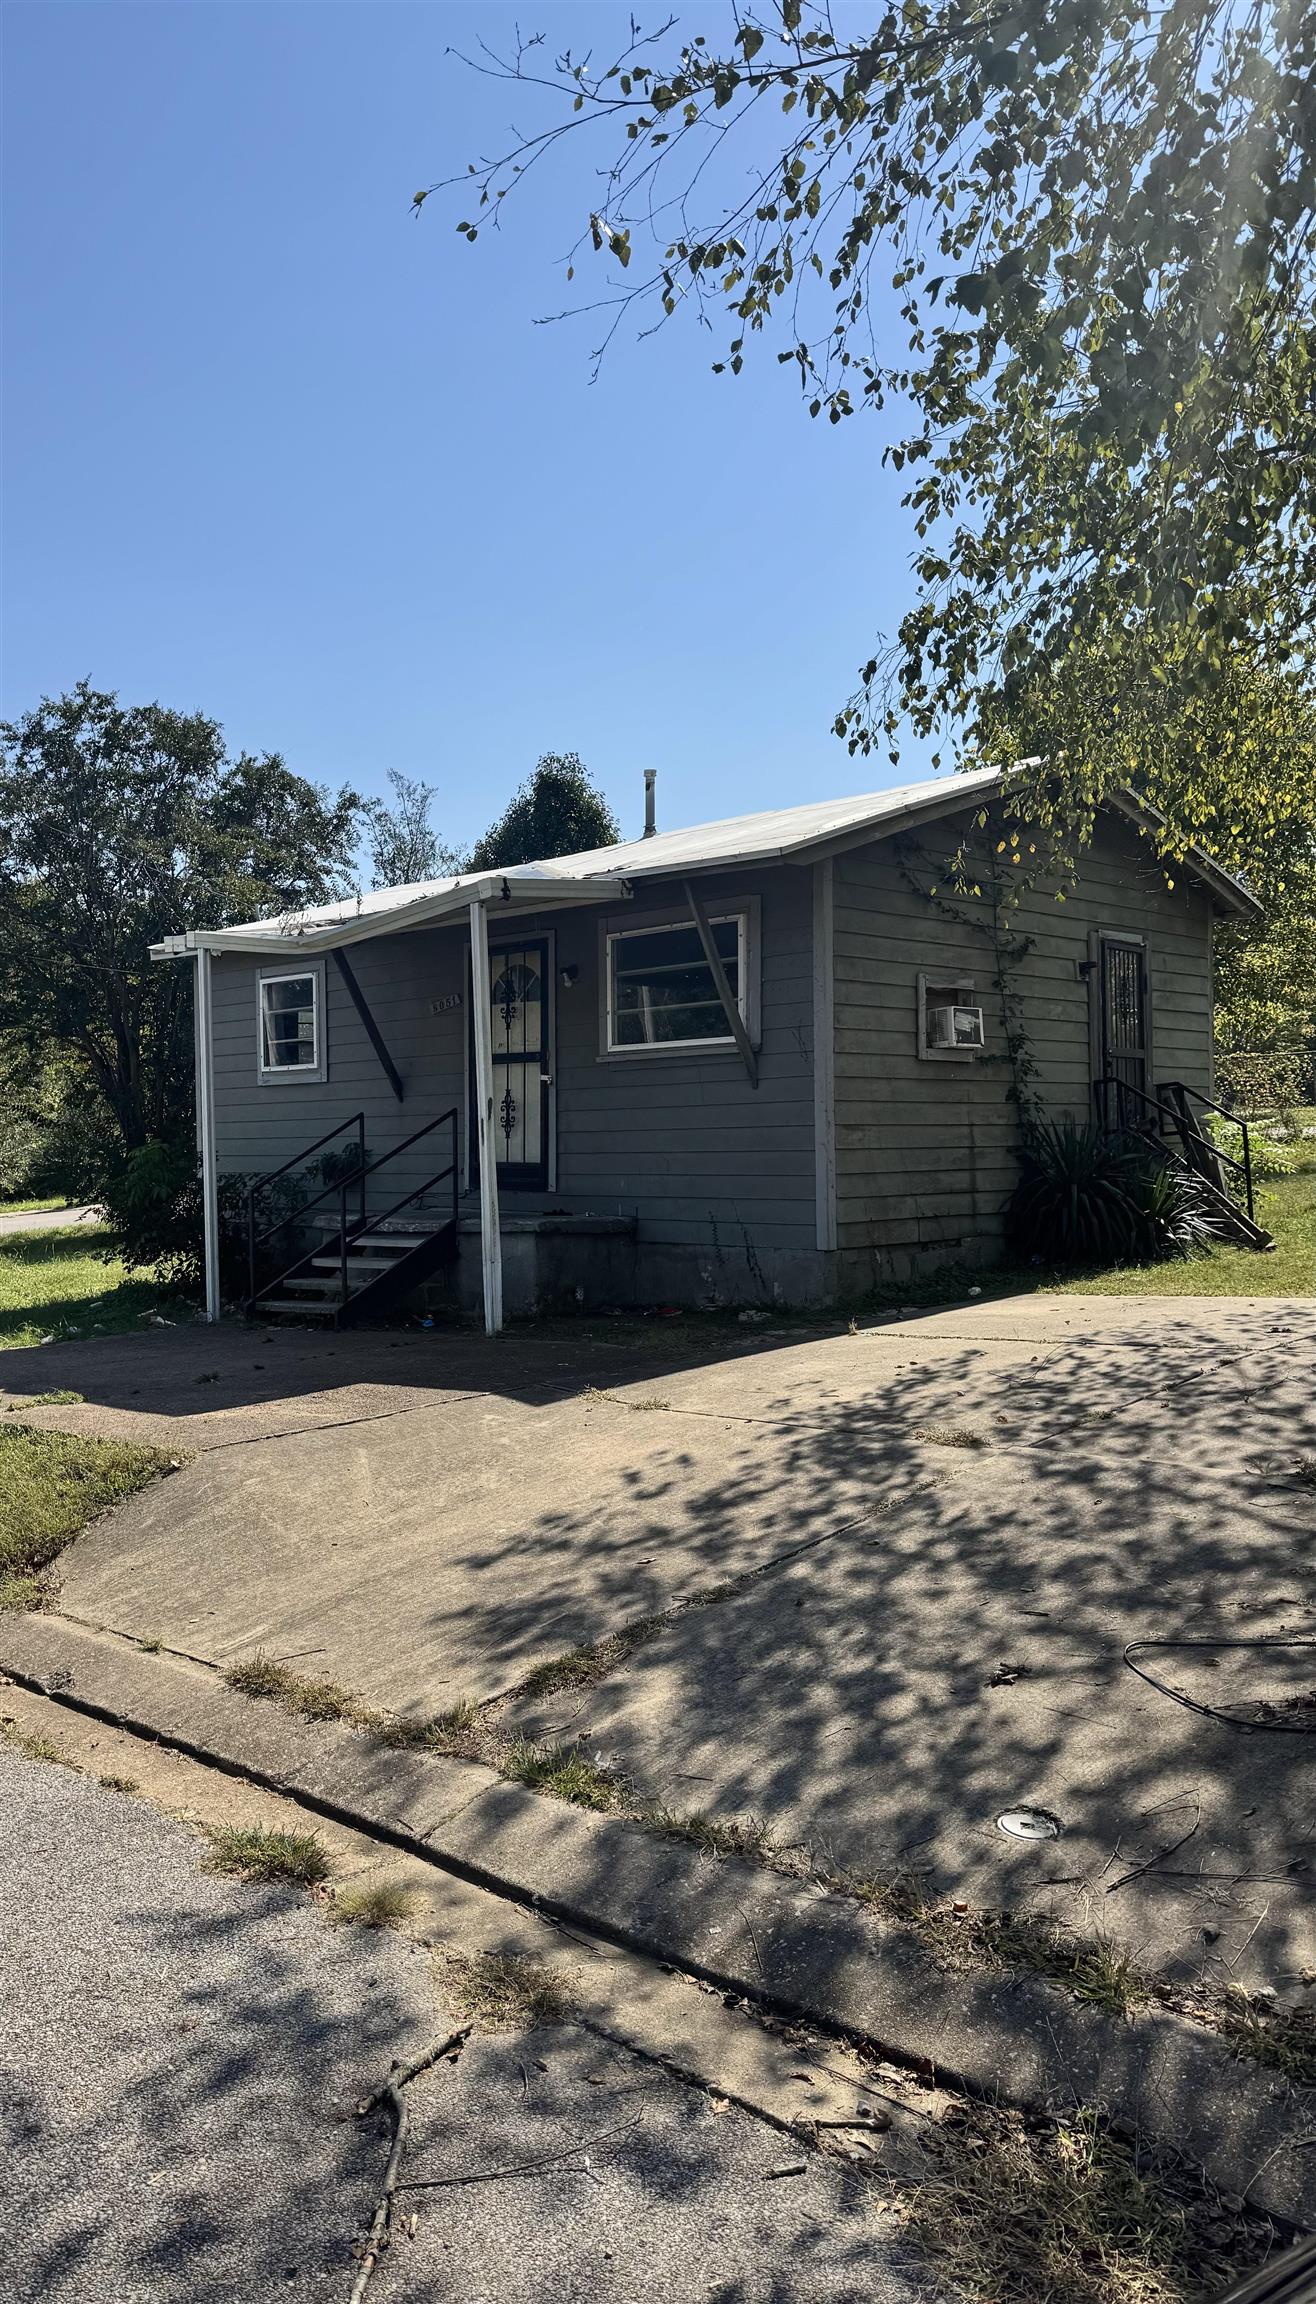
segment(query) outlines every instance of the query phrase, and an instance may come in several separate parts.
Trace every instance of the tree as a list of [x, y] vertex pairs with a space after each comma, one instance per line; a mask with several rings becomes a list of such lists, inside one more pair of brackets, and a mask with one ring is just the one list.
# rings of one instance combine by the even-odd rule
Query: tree
[[[469, 242], [551, 152], [593, 127], [604, 139], [565, 272], [591, 250], [611, 276], [589, 306], [605, 317], [604, 348], [624, 319], [650, 327], [692, 310], [726, 338], [716, 370], [738, 375], [758, 340], [774, 339], [815, 417], [887, 409], [885, 459], [902, 475], [915, 533], [913, 603], [835, 723], [853, 751], [884, 738], [895, 758], [900, 729], [982, 733], [984, 703], [1011, 702], [1080, 643], [1108, 654], [1170, 649], [1183, 677], [1209, 689], [1240, 645], [1275, 667], [1310, 663], [1316, 578], [1316, 12], [1295, 0], [889, 0], [864, 32], [836, 28], [825, 6], [784, 0], [734, 13], [725, 42], [632, 27], [613, 62], [543, 54], [542, 35], [476, 62], [548, 108], [545, 124], [463, 173], [459, 230]], [[1176, 819], [1195, 835], [1230, 790], [1206, 765]], [[893, 297], [875, 294], [880, 263]]]
[[532, 775], [521, 785], [504, 812], [473, 849], [468, 867], [478, 872], [615, 845], [621, 836], [619, 824], [600, 791], [593, 785], [577, 753], [546, 754], [540, 758]]
[[377, 798], [363, 803], [374, 888], [404, 886], [450, 876], [464, 869], [460, 853], [441, 842], [430, 818], [436, 788], [391, 769], [387, 777], [393, 793], [393, 808]]
[[178, 713], [156, 704], [128, 706], [84, 682], [0, 728], [0, 1033], [41, 1061], [56, 1049], [77, 1060], [88, 1092], [100, 1100], [121, 1150], [187, 1136], [192, 1106], [191, 971], [151, 963], [149, 945], [185, 926], [214, 927], [327, 900], [347, 885], [360, 802], [349, 789], [334, 795], [292, 773], [277, 754], [226, 756], [220, 725], [203, 715]]

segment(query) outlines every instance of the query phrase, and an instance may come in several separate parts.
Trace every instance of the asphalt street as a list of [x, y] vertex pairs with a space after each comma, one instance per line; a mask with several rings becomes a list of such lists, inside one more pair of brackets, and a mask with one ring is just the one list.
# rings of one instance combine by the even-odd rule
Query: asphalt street
[[[0, 2070], [3, 2088], [0, 2224], [17, 2304], [247, 2304], [279, 2295], [347, 2302], [388, 2152], [387, 2122], [353, 2118], [356, 2101], [450, 2028], [426, 1950], [398, 1934], [338, 1926], [303, 1893], [242, 1884], [209, 1871], [198, 1834], [134, 1797], [0, 1745]], [[686, 2304], [934, 2304], [940, 2287], [882, 2218], [873, 2192], [853, 2171], [574, 2024], [472, 2037], [459, 2058], [414, 2081], [398, 2237], [371, 2284], [370, 2304], [639, 2304], [659, 2297]]]

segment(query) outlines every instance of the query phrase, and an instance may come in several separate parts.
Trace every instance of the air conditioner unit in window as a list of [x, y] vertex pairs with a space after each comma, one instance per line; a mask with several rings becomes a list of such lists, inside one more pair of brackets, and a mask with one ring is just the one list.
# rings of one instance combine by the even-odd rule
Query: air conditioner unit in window
[[926, 1042], [929, 1049], [948, 1050], [971, 1050], [985, 1047], [983, 1013], [979, 1006], [948, 1005], [929, 1006], [926, 1017]]

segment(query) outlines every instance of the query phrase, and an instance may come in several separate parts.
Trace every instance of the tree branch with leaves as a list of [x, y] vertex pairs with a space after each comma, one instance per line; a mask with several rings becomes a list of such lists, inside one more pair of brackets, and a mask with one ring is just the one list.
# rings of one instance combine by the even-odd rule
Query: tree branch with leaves
[[[542, 34], [465, 59], [545, 108], [547, 121], [415, 196], [464, 187], [457, 229], [472, 243], [543, 166], [590, 135], [602, 145], [563, 264], [569, 284], [589, 261], [605, 268], [599, 292], [568, 306], [603, 319], [597, 362], [623, 323], [645, 333], [691, 314], [722, 336], [716, 370], [736, 376], [761, 343], [797, 369], [808, 412], [837, 424], [863, 410], [885, 410], [883, 458], [900, 476], [914, 532], [911, 604], [835, 720], [850, 749], [898, 748], [902, 730], [968, 744], [1075, 648], [1174, 655], [1181, 680], [1209, 690], [1238, 648], [1270, 667], [1310, 668], [1316, 561], [1316, 12], [1291, 0], [898, 0], [859, 37], [824, 6], [785, 1], [719, 15], [723, 38], [632, 20], [612, 57], [547, 52]], [[1179, 837], [1199, 836], [1198, 782], [1172, 814]], [[1069, 763], [1090, 787], [1102, 770], [1070, 744]]]

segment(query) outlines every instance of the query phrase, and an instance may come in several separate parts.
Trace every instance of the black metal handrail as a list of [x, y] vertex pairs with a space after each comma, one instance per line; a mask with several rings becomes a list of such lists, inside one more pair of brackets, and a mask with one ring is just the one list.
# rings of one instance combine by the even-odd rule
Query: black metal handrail
[[[1245, 1123], [1221, 1106], [1212, 1107], [1243, 1130], [1244, 1157], [1241, 1161], [1220, 1149], [1197, 1128], [1186, 1106], [1167, 1103], [1145, 1090], [1114, 1075], [1106, 1075], [1092, 1082], [1099, 1124], [1108, 1130], [1111, 1126], [1109, 1090], [1116, 1090], [1116, 1127], [1126, 1130], [1150, 1125], [1146, 1120], [1130, 1123], [1125, 1107], [1125, 1099], [1133, 1098], [1144, 1110], [1157, 1116], [1151, 1124], [1164, 1137], [1168, 1120], [1191, 1161], [1191, 1144], [1200, 1147], [1210, 1159], [1232, 1169], [1243, 1178], [1248, 1220], [1255, 1221], [1250, 1150]], [[1165, 1086], [1180, 1087], [1181, 1083], [1169, 1083]]]
[[342, 1189], [339, 1230], [340, 1302], [346, 1303], [348, 1295], [348, 1250], [352, 1240], [360, 1237], [362, 1230], [374, 1230], [385, 1224], [413, 1201], [422, 1197], [447, 1177], [452, 1177], [451, 1222], [456, 1226], [459, 1200], [456, 1131], [456, 1109], [441, 1117], [453, 1122], [453, 1157], [444, 1168], [435, 1172], [422, 1183], [364, 1226], [358, 1225], [349, 1233], [346, 1221], [346, 1184]]
[[353, 1180], [360, 1183], [360, 1214], [365, 1214], [365, 1115], [362, 1111], [338, 1124], [275, 1170], [258, 1178], [250, 1185], [246, 1196], [248, 1257], [249, 1300], [256, 1296], [256, 1253], [275, 1233], [329, 1197], [339, 1186], [341, 1180], [334, 1179], [309, 1201], [299, 1203], [298, 1207], [277, 1218], [260, 1232], [256, 1232], [256, 1202], [258, 1194], [268, 1191], [278, 1180], [307, 1161], [326, 1145], [352, 1128], [356, 1128], [358, 1158]]
[[1177, 1100], [1182, 1112], [1183, 1124], [1190, 1129], [1203, 1141], [1208, 1141], [1196, 1127], [1186, 1103], [1189, 1098], [1221, 1117], [1241, 1131], [1242, 1163], [1237, 1162], [1211, 1141], [1210, 1148], [1214, 1156], [1237, 1169], [1241, 1166], [1244, 1177], [1247, 1210], [1250, 1220], [1254, 1214], [1252, 1164], [1249, 1124], [1240, 1115], [1223, 1106], [1190, 1084], [1180, 1081], [1158, 1083], [1161, 1095], [1169, 1094]]
[[[452, 1176], [452, 1221], [456, 1221], [458, 1202], [457, 1108], [453, 1106], [369, 1163], [364, 1162], [364, 1137], [360, 1137], [361, 1164], [347, 1177], [329, 1184], [318, 1194], [270, 1226], [260, 1237], [262, 1242], [290, 1222], [301, 1219], [335, 1193], [340, 1197], [338, 1230], [342, 1295], [347, 1300], [347, 1247], [366, 1230], [383, 1223], [447, 1177]], [[452, 1156], [449, 1162], [378, 1216], [367, 1216], [366, 1180], [436, 1129], [446, 1125], [452, 1128]], [[306, 1261], [305, 1251], [264, 1284], [263, 1294], [277, 1287]], [[359, 1191], [359, 1212], [349, 1227], [347, 1216], [348, 1192]], [[254, 1242], [250, 1242], [250, 1301], [256, 1301]], [[273, 1175], [285, 1174], [288, 1167], [298, 1165], [295, 1159]], [[338, 1134], [353, 1123], [347, 1122], [329, 1135]], [[304, 1159], [319, 1146], [313, 1146], [298, 1158]], [[273, 1182], [274, 1175], [260, 1182]], [[365, 1118], [358, 1115], [363, 1130]]]

